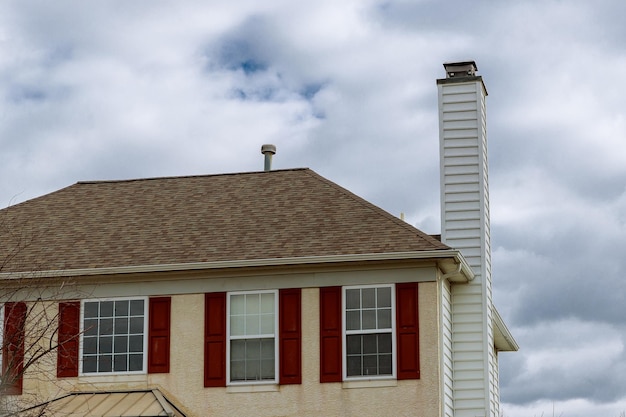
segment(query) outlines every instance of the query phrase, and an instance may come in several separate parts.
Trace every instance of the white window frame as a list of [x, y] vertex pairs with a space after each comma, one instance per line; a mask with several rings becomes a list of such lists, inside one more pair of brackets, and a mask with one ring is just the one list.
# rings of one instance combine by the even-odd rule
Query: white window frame
[[[257, 385], [278, 384], [279, 372], [279, 341], [278, 316], [279, 294], [278, 290], [253, 290], [251, 291], [236, 291], [227, 293], [226, 324], [226, 337], [227, 341], [226, 352], [226, 383], [231, 386], [240, 385]], [[274, 380], [244, 381], [231, 381], [231, 340], [245, 339], [250, 337], [244, 336], [231, 338], [231, 321], [230, 317], [231, 305], [231, 296], [236, 295], [259, 294], [270, 293], [274, 294], [274, 334], [265, 334], [255, 335], [254, 338], [265, 338], [274, 337]]]
[[[109, 298], [87, 299], [81, 300], [80, 317], [80, 329], [79, 352], [79, 376], [97, 376], [120, 375], [138, 375], [147, 374], [148, 338], [148, 316], [149, 312], [148, 297], [138, 296], [140, 297], [117, 297]], [[138, 371], [123, 371], [101, 372], [83, 372], [83, 359], [84, 327], [84, 321], [85, 303], [96, 302], [119, 301], [123, 301], [126, 300], [144, 300], [144, 318], [143, 353], [142, 370]]]
[[[362, 285], [346, 286], [342, 287], [342, 306], [341, 310], [342, 320], [342, 377], [344, 381], [374, 380], [397, 379], [397, 373], [396, 320], [396, 315], [395, 284], [371, 284], [369, 285]], [[392, 362], [392, 373], [384, 375], [348, 376], [347, 361], [347, 336], [353, 334], [372, 334], [387, 333], [387, 330], [381, 332], [381, 329], [377, 329], [353, 331], [346, 331], [346, 298], [347, 290], [355, 289], [378, 288], [386, 288], [391, 289], [391, 324]]]

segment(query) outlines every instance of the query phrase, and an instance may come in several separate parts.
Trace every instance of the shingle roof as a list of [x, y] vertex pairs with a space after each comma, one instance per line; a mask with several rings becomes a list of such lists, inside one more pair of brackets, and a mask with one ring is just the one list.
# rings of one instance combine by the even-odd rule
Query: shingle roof
[[291, 169], [262, 172], [113, 181], [82, 182], [0, 211], [0, 272], [57, 270], [276, 258], [399, 252], [449, 249], [446, 245], [308, 169]]

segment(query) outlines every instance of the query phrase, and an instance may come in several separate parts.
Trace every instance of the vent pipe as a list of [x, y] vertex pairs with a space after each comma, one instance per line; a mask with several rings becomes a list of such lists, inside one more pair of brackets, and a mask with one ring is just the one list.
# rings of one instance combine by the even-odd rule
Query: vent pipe
[[261, 153], [265, 156], [264, 161], [264, 171], [270, 171], [271, 169], [272, 156], [276, 153], [276, 146], [271, 144], [264, 144], [261, 148]]

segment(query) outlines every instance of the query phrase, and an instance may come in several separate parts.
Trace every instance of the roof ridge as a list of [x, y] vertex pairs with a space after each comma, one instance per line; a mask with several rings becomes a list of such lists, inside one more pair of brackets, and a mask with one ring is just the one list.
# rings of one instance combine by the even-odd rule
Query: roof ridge
[[78, 181], [73, 185], [82, 184], [98, 184], [131, 182], [150, 181], [175, 179], [198, 178], [220, 177], [225, 176], [245, 175], [264, 174], [270, 174], [278, 172], [300, 171], [305, 170], [310, 170], [309, 168], [304, 167], [300, 168], [296, 168], [280, 169], [268, 171], [255, 171], [235, 172], [227, 173], [207, 174], [185, 175], [179, 175], [151, 177], [134, 178], [111, 180], [88, 180]]
[[450, 248], [447, 245], [403, 220], [402, 220], [376, 205], [361, 197], [356, 194], [310, 169], [304, 170], [310, 175], [315, 177], [334, 188], [343, 193], [354, 201], [369, 209], [382, 215], [396, 224], [411, 232], [414, 232], [428, 241], [438, 246], [442, 245], [446, 248]]

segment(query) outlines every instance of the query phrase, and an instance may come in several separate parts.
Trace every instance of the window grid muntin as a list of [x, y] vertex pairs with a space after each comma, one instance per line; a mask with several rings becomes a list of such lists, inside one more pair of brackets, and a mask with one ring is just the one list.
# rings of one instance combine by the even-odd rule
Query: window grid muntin
[[[343, 287], [342, 296], [342, 303], [343, 353], [342, 357], [343, 363], [343, 380], [386, 379], [396, 377], [396, 359], [395, 314], [395, 288], [393, 284], [350, 286]], [[359, 335], [361, 342], [366, 335], [377, 335], [377, 347], [375, 353], [348, 354], [348, 340]], [[375, 326], [365, 326], [371, 328], [363, 328], [363, 311], [375, 311]], [[378, 374], [366, 374], [365, 362], [370, 360], [375, 359]], [[391, 345], [391, 352], [379, 350], [378, 340], [384, 336]], [[355, 326], [348, 323], [348, 312], [359, 312], [359, 325]], [[360, 373], [353, 375], [351, 370], [358, 357], [360, 364]], [[370, 295], [373, 289], [376, 294], [373, 305], [369, 296], [369, 302], [363, 300], [363, 294]], [[382, 300], [379, 296], [379, 290], [388, 297], [390, 301]], [[385, 316], [382, 324], [379, 312], [385, 310]], [[381, 361], [383, 372], [389, 370], [389, 358], [391, 362], [389, 373], [381, 373]], [[358, 307], [354, 302], [358, 297]]]
[[142, 374], [146, 373], [147, 365], [148, 307], [148, 297], [122, 297], [118, 298], [81, 300], [81, 332], [79, 356], [80, 360], [80, 375]]
[[[263, 291], [252, 291], [232, 292], [227, 294], [227, 384], [231, 385], [244, 384], [259, 384], [278, 383], [278, 345], [277, 341], [278, 321], [278, 290], [265, 290]], [[272, 302], [272, 308], [263, 307], [262, 301], [258, 305], [257, 314], [249, 314], [253, 317], [257, 316], [259, 332], [248, 331], [248, 325], [251, 321], [246, 321], [249, 310], [247, 301], [252, 299], [257, 295], [260, 300], [265, 297], [271, 296]], [[231, 318], [244, 316], [244, 329], [243, 333], [233, 329]], [[259, 378], [249, 379], [247, 373], [249, 369], [255, 369], [257, 364], [260, 371]], [[233, 370], [242, 369], [243, 366], [244, 377], [240, 379], [231, 378]], [[258, 358], [248, 353], [248, 347], [253, 348], [258, 343], [260, 348]], [[238, 355], [233, 353], [235, 348], [244, 346], [245, 352], [243, 361]], [[243, 296], [245, 300], [243, 312], [239, 307], [237, 301]], [[262, 319], [272, 315], [271, 326], [265, 321], [266, 325], [262, 326]], [[230, 334], [234, 332], [239, 334]]]

